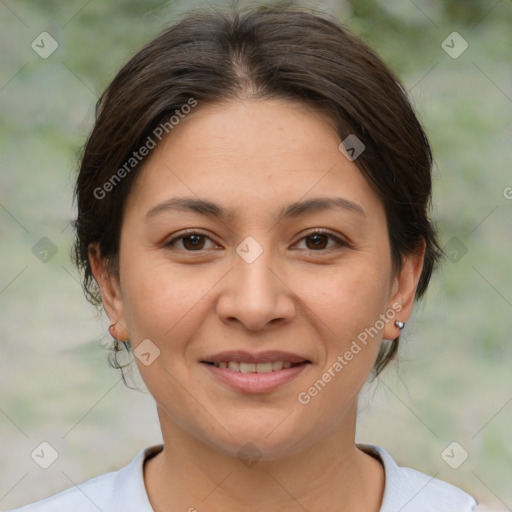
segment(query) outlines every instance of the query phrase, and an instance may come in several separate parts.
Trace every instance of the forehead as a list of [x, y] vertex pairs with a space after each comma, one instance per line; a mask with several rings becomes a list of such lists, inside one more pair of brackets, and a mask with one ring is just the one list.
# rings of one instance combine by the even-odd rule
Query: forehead
[[215, 199], [216, 203], [228, 205], [231, 218], [241, 214], [262, 215], [273, 207], [283, 215], [283, 205], [315, 197], [342, 196], [348, 201], [362, 205], [364, 209], [380, 208], [380, 201], [354, 162], [347, 159], [339, 150], [340, 139], [335, 129], [333, 120], [305, 105], [278, 100], [248, 100], [198, 106], [193, 113], [184, 118], [150, 154], [134, 184], [129, 198], [130, 208], [149, 210], [157, 204], [174, 196], [183, 196]]

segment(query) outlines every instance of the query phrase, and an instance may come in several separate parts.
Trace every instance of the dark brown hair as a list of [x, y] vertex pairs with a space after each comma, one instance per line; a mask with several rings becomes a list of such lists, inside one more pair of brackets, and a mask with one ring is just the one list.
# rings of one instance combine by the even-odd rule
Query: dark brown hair
[[[118, 275], [119, 244], [124, 204], [143, 161], [133, 160], [135, 152], [145, 145], [159, 125], [178, 113], [192, 99], [199, 104], [246, 98], [281, 98], [302, 102], [334, 118], [341, 141], [352, 134], [364, 143], [365, 150], [354, 162], [382, 200], [386, 212], [393, 265], [397, 272], [401, 267], [402, 257], [417, 250], [423, 239], [426, 244], [424, 265], [416, 293], [417, 300], [426, 290], [433, 270], [442, 255], [430, 217], [432, 155], [428, 140], [407, 98], [405, 90], [394, 74], [368, 46], [338, 23], [320, 14], [285, 5], [224, 13], [207, 11], [193, 12], [167, 29], [138, 52], [118, 73], [98, 101], [96, 108], [96, 122], [83, 150], [75, 191], [78, 210], [74, 259], [83, 276], [84, 290], [89, 301], [97, 306], [101, 305], [101, 296], [92, 274], [89, 259], [89, 245], [95, 241], [114, 275]], [[398, 346], [398, 337], [392, 344], [383, 344], [374, 368], [374, 375], [378, 375], [395, 354]], [[120, 349], [119, 342], [114, 341], [114, 357]]]

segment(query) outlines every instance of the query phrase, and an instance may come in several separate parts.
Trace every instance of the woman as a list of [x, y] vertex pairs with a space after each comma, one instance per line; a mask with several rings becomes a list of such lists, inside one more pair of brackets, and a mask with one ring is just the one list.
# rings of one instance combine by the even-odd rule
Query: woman
[[99, 101], [96, 123], [84, 151], [77, 183], [76, 262], [84, 274], [84, 286], [90, 300], [106, 309], [115, 351], [132, 350], [142, 378], [156, 402], [164, 443], [141, 451], [128, 466], [18, 510], [128, 511], [343, 510], [373, 512], [475, 511], [476, 500], [462, 490], [412, 469], [399, 467], [382, 447], [354, 443], [358, 394], [371, 374], [377, 375], [396, 354], [400, 332], [411, 315], [414, 301], [423, 295], [441, 253], [429, 215], [432, 160], [428, 141], [396, 77], [366, 45], [330, 19], [293, 8], [276, 7], [229, 15], [214, 13], [191, 14], [148, 44], [121, 69]]

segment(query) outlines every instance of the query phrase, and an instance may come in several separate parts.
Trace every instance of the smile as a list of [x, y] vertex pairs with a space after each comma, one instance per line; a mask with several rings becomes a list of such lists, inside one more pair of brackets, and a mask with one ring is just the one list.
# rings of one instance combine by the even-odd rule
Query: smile
[[228, 351], [210, 355], [199, 361], [214, 381], [231, 390], [247, 394], [269, 393], [277, 390], [296, 379], [301, 373], [311, 365], [311, 361], [303, 356], [283, 351], [269, 351], [257, 353], [252, 353], [242, 350], [237, 351]]
[[283, 369], [288, 369], [301, 363], [293, 363], [289, 361], [277, 361], [262, 363], [239, 362], [235, 361], [222, 361], [217, 363], [213, 362], [205, 362], [218, 368], [228, 369], [233, 371], [240, 372], [245, 374], [250, 373], [269, 373], [279, 371]]

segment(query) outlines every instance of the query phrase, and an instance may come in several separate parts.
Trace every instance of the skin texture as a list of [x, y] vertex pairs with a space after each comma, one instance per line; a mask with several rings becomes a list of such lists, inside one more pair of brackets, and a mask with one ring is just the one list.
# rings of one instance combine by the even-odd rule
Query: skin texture
[[[357, 397], [374, 364], [382, 338], [395, 339], [400, 333], [393, 320], [408, 321], [423, 262], [423, 250], [405, 258], [400, 274], [393, 273], [385, 214], [382, 203], [356, 166], [339, 151], [340, 139], [329, 119], [301, 104], [269, 99], [240, 101], [198, 106], [152, 153], [134, 184], [126, 205], [121, 233], [119, 279], [109, 274], [100, 255], [90, 256], [94, 275], [101, 288], [103, 302], [118, 339], [129, 339], [134, 349], [147, 338], [160, 349], [160, 354], [148, 367], [136, 359], [141, 375], [156, 403], [166, 448], [145, 465], [145, 484], [154, 510], [226, 510], [283, 511], [305, 509], [312, 512], [343, 503], [341, 510], [378, 512], [385, 482], [381, 464], [355, 446]], [[280, 350], [296, 353], [311, 361], [296, 378], [271, 393], [245, 394], [220, 383], [199, 360], [210, 354], [234, 349], [256, 352]], [[397, 302], [402, 309], [306, 406], [298, 402], [297, 394], [308, 389], [347, 350], [360, 332], [371, 326]], [[147, 212], [157, 204], [177, 196], [207, 199], [235, 212], [233, 218], [220, 220], [191, 212], [168, 210], [146, 219]], [[278, 211], [289, 203], [320, 197], [341, 197], [358, 204], [365, 214], [345, 209], [332, 209], [278, 221]], [[248, 235], [255, 239], [264, 252], [249, 264], [235, 250]], [[252, 468], [242, 464], [236, 454], [248, 441], [257, 447], [262, 457]], [[172, 247], [164, 245], [188, 229], [205, 236], [193, 245], [190, 239], [178, 239]], [[345, 244], [339, 245], [331, 237], [310, 238], [316, 229], [326, 229]]]

